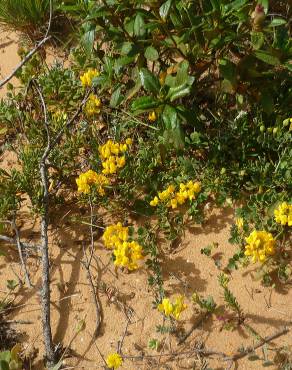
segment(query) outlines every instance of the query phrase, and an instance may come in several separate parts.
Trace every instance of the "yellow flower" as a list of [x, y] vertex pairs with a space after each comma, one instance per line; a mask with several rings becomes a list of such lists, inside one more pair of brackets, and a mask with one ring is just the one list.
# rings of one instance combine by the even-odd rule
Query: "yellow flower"
[[153, 199], [153, 200], [150, 201], [150, 205], [154, 207], [158, 205], [159, 201], [159, 199], [156, 195]]
[[243, 218], [239, 217], [241, 218], [236, 218], [236, 221], [235, 222], [238, 229], [238, 230], [242, 230], [243, 228], [244, 222]]
[[186, 303], [185, 305], [184, 302], [184, 297], [181, 295], [177, 297], [174, 304], [173, 314], [174, 318], [178, 320], [182, 311], [184, 311], [187, 307]]
[[154, 122], [158, 119], [157, 118], [155, 111], [153, 111], [149, 113], [148, 117], [149, 121]]
[[153, 206], [157, 205], [158, 201], [167, 202], [167, 207], [171, 207], [172, 209], [176, 209], [180, 205], [184, 204], [188, 200], [194, 199], [196, 195], [200, 192], [201, 186], [200, 182], [189, 181], [189, 182], [185, 184], [181, 182], [179, 186], [179, 191], [175, 192], [175, 186], [171, 184], [167, 189], [161, 192], [158, 192], [158, 200], [153, 199], [149, 204]]
[[125, 143], [116, 143], [109, 139], [104, 145], [100, 145], [98, 149], [100, 157], [102, 162], [103, 170], [102, 172], [105, 174], [115, 174], [119, 168], [125, 167], [126, 160], [125, 156], [121, 155], [128, 150], [128, 145], [132, 144], [132, 139], [128, 138]]
[[121, 156], [123, 157], [117, 157], [116, 159], [117, 167], [120, 168], [124, 167], [126, 162], [125, 157], [126, 156]]
[[175, 198], [173, 198], [172, 200], [171, 198], [170, 205], [172, 209], [176, 209], [178, 205], [177, 199]]
[[102, 237], [106, 248], [115, 248], [121, 246], [122, 244], [128, 240], [129, 233], [128, 228], [129, 227], [123, 227], [121, 223], [119, 221], [117, 224], [111, 225], [107, 227], [106, 228]]
[[292, 226], [292, 204], [288, 204], [287, 202], [282, 202], [278, 207], [278, 208], [274, 210], [275, 221], [283, 226], [287, 224], [288, 226]]
[[111, 353], [113, 354], [109, 354], [106, 359], [106, 363], [108, 367], [108, 368], [113, 369], [117, 369], [122, 365], [123, 361], [121, 355], [117, 353]]
[[84, 74], [80, 76], [80, 79], [83, 87], [90, 87], [92, 86], [92, 82], [93, 78], [98, 77], [100, 74], [98, 70], [96, 69], [89, 68]]
[[270, 256], [275, 253], [275, 244], [276, 242], [271, 233], [264, 231], [259, 231], [255, 230], [245, 239], [247, 243], [245, 247], [245, 256], [251, 256], [254, 263], [258, 261], [263, 262]]
[[125, 142], [126, 142], [127, 145], [132, 145], [132, 141], [133, 142], [131, 138], [127, 138]]
[[162, 303], [157, 306], [158, 311], [162, 312], [166, 317], [172, 316], [177, 320], [179, 319], [181, 312], [185, 310], [187, 306], [184, 302], [184, 297], [181, 295], [176, 298], [176, 299], [174, 303], [170, 303], [172, 302], [167, 298], [162, 299]]
[[162, 301], [162, 303], [157, 306], [158, 311], [162, 312], [165, 316], [169, 317], [172, 314], [173, 310], [173, 305], [168, 298], [164, 298]]
[[89, 98], [85, 106], [85, 112], [88, 116], [92, 116], [100, 113], [101, 104], [101, 100], [95, 95], [94, 94], [90, 94]]
[[91, 187], [93, 185], [95, 186], [100, 196], [105, 194], [104, 187], [105, 186], [109, 184], [109, 180], [105, 176], [101, 174], [97, 174], [94, 170], [90, 170], [80, 175], [79, 176], [76, 180], [76, 181], [78, 188], [78, 192], [80, 192], [86, 194], [90, 193]]
[[142, 254], [142, 248], [136, 241], [132, 241], [130, 242], [124, 242], [116, 247], [116, 248], [113, 253], [115, 257], [115, 259], [114, 264], [117, 266], [124, 267], [131, 271], [137, 269], [138, 267], [137, 261], [142, 259], [144, 258]]

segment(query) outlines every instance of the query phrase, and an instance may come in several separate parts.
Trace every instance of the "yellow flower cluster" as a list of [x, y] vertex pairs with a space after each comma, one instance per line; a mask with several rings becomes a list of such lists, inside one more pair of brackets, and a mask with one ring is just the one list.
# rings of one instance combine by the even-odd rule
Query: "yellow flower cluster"
[[92, 82], [93, 78], [98, 77], [100, 74], [98, 70], [96, 69], [89, 68], [84, 74], [80, 76], [80, 79], [83, 87], [90, 87], [92, 86]]
[[115, 257], [115, 259], [114, 264], [117, 266], [124, 267], [131, 271], [136, 269], [138, 268], [138, 264], [137, 262], [142, 259], [143, 259], [142, 251], [142, 247], [135, 241], [130, 241], [132, 242], [123, 242], [121, 246], [116, 248], [115, 249], [113, 253]]
[[194, 199], [196, 195], [200, 192], [201, 188], [201, 184], [198, 182], [190, 181], [185, 184], [180, 182], [179, 191], [175, 191], [175, 185], [170, 185], [167, 189], [163, 191], [158, 193], [158, 196], [156, 196], [151, 200], [150, 205], [154, 207], [161, 203], [166, 203], [166, 206], [175, 209], [180, 205], [184, 204], [188, 200]]
[[99, 152], [102, 163], [103, 168], [102, 172], [105, 174], [115, 174], [119, 168], [124, 167], [126, 162], [124, 153], [128, 150], [128, 146], [132, 144], [132, 139], [128, 138], [124, 143], [116, 143], [109, 139], [103, 146], [99, 146]]
[[112, 353], [107, 356], [106, 361], [107, 367], [111, 369], [117, 369], [122, 365], [123, 361], [121, 355], [117, 353]]
[[245, 239], [247, 243], [245, 247], [245, 256], [251, 256], [254, 263], [258, 261], [263, 262], [271, 255], [275, 254], [275, 244], [276, 242], [271, 233], [264, 231], [259, 231], [255, 230]]
[[113, 249], [113, 253], [115, 257], [114, 265], [124, 267], [131, 271], [138, 268], [138, 261], [144, 258], [142, 252], [142, 247], [135, 241], [129, 241], [129, 232], [128, 227], [123, 227], [120, 222], [115, 225], [111, 225], [106, 228], [103, 237], [104, 245], [108, 248]]
[[176, 319], [178, 320], [182, 311], [184, 311], [187, 307], [187, 306], [184, 302], [184, 297], [181, 295], [176, 298], [176, 299], [174, 303], [170, 303], [172, 302], [167, 298], [162, 299], [162, 303], [157, 306], [157, 309], [161, 312], [167, 317], [172, 316]]
[[285, 225], [292, 226], [292, 204], [288, 204], [287, 202], [282, 202], [277, 209], [274, 210], [275, 221], [278, 223], [282, 224], [280, 225]]
[[127, 241], [129, 236], [128, 227], [123, 227], [121, 223], [119, 222], [115, 225], [111, 225], [106, 228], [104, 233], [103, 236], [104, 245], [108, 248], [110, 249], [114, 248], [118, 246], [119, 248], [123, 243], [123, 242]]
[[92, 116], [100, 113], [100, 109], [102, 104], [100, 99], [95, 95], [94, 94], [90, 94], [90, 95], [87, 102], [85, 106], [85, 112], [88, 116]]
[[83, 194], [87, 194], [89, 193], [91, 189], [91, 185], [95, 186], [100, 196], [105, 194], [104, 186], [108, 185], [109, 181], [105, 176], [101, 174], [97, 174], [96, 172], [92, 170], [88, 170], [87, 172], [80, 174], [76, 181], [78, 188], [78, 192], [85, 193]]

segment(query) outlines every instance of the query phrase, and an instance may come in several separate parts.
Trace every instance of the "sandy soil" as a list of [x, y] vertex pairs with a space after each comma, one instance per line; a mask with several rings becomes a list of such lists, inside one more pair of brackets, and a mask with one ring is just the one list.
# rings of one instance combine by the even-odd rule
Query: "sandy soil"
[[[8, 32], [4, 32], [0, 30], [0, 80], [4, 79], [16, 66], [19, 63], [20, 59], [17, 52], [18, 47], [16, 42], [17, 38], [15, 34]], [[4, 87], [0, 88], [0, 98], [5, 97], [7, 89], [5, 85]], [[16, 86], [17, 86], [17, 79], [13, 78], [10, 82]]]
[[[102, 309], [102, 325], [99, 337], [93, 341], [95, 317], [95, 309], [86, 274], [82, 264], [83, 256], [83, 247], [88, 248], [90, 240], [88, 227], [74, 222], [74, 216], [81, 214], [82, 210], [73, 199], [71, 205], [62, 207], [51, 214], [50, 239], [52, 310], [52, 329], [55, 343], [62, 343], [63, 347], [70, 347], [64, 362], [68, 369], [103, 369], [103, 361], [99, 352], [105, 356], [109, 353], [116, 351], [118, 341], [122, 339], [129, 316], [130, 321], [123, 345], [123, 355], [139, 356], [144, 353], [156, 355], [180, 351], [187, 351], [202, 342], [207, 348], [232, 355], [242, 346], [253, 345], [254, 338], [241, 327], [231, 331], [222, 330], [222, 322], [214, 316], [198, 327], [183, 345], [178, 347], [174, 336], [163, 336], [156, 331], [156, 326], [162, 323], [162, 317], [152, 305], [153, 295], [147, 284], [147, 270], [143, 267], [136, 272], [128, 274], [114, 271], [109, 252], [105, 250], [97, 234], [95, 245], [95, 255], [92, 271], [95, 283], [99, 288], [98, 296]], [[230, 228], [234, 220], [234, 210], [230, 208], [220, 210], [216, 209], [208, 211], [204, 225], [195, 225], [187, 230], [181, 244], [171, 252], [166, 253], [163, 268], [166, 292], [170, 296], [185, 294], [187, 298], [188, 308], [182, 315], [180, 325], [187, 330], [199, 318], [199, 314], [190, 301], [194, 291], [204, 296], [212, 295], [219, 306], [223, 304], [222, 291], [217, 281], [217, 277], [220, 272], [213, 260], [220, 258], [223, 267], [237, 249], [228, 242]], [[292, 317], [291, 307], [292, 293], [288, 286], [276, 285], [275, 289], [265, 288], [252, 278], [256, 267], [252, 265], [248, 268], [236, 270], [231, 276], [230, 288], [236, 296], [246, 315], [246, 322], [262, 336], [269, 336], [285, 326], [291, 327]], [[34, 251], [26, 257], [34, 288], [30, 289], [24, 286], [15, 292], [14, 307], [9, 314], [9, 320], [26, 320], [31, 324], [21, 324], [14, 326], [24, 334], [22, 343], [25, 355], [29, 356], [36, 355], [31, 368], [38, 370], [44, 368], [42, 363], [43, 349], [39, 292], [41, 286], [40, 273], [40, 259]], [[199, 357], [184, 355], [179, 357], [172, 358], [161, 356], [142, 361], [125, 360], [122, 370], [160, 369], [201, 369], [203, 362]], [[16, 250], [1, 242], [0, 247], [9, 248], [10, 252], [6, 258], [0, 256], [0, 298], [6, 294], [6, 280], [11, 279], [15, 280], [17, 275], [23, 279], [23, 274], [19, 266]], [[24, 199], [21, 216], [20, 229], [23, 240], [37, 245], [39, 241], [39, 221], [31, 216], [28, 202]], [[7, 74], [17, 61], [16, 46], [8, 40], [6, 47], [1, 40], [2, 47], [0, 64], [2, 76]], [[279, 346], [292, 345], [292, 328], [289, 333], [270, 343], [268, 354], [272, 360], [274, 354], [273, 349]], [[264, 368], [261, 360], [251, 362], [245, 358], [237, 362], [235, 368], [244, 370]], [[10, 168], [16, 164], [14, 155], [6, 151], [0, 158], [1, 168]], [[219, 244], [212, 258], [202, 255], [199, 250], [214, 242]], [[206, 360], [211, 368], [218, 370], [228, 368], [228, 364], [211, 358]], [[162, 341], [163, 347], [159, 353], [148, 348], [148, 341], [153, 338]], [[86, 325], [85, 330], [76, 335], [76, 327], [83, 319]], [[102, 214], [105, 224], [110, 222], [108, 215]], [[263, 358], [261, 349], [256, 352]]]

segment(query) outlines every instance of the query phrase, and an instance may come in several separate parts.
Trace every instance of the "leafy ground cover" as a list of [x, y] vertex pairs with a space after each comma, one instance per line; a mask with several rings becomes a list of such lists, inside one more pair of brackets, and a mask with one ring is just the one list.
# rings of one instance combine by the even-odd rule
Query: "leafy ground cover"
[[[5, 11], [0, 17], [0, 27], [22, 33], [18, 54], [23, 63], [1, 83], [8, 90], [0, 103], [1, 167], [0, 171], [1, 281], [0, 319], [2, 323], [0, 369], [44, 368], [203, 369], [239, 368], [253, 369], [268, 367], [287, 370], [291, 368], [291, 289], [291, 235], [292, 217], [291, 184], [292, 80], [291, 5], [283, 1], [212, 0], [198, 1], [36, 1], [12, 2], [4, 0], [0, 4]], [[47, 54], [53, 51], [59, 60], [48, 64]], [[16, 84], [9, 81], [13, 77], [18, 79]]]

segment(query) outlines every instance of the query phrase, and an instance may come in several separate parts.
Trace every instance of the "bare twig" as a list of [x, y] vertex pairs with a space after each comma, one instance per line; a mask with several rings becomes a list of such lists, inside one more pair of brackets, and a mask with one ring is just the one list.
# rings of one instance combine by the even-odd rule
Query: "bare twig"
[[32, 321], [20, 320], [5, 320], [5, 324], [33, 324], [33, 322]]
[[0, 88], [2, 87], [12, 79], [18, 71], [18, 70], [22, 68], [24, 64], [26, 64], [39, 49], [50, 39], [51, 39], [51, 36], [46, 36], [48, 37], [43, 38], [26, 56], [13, 70], [5, 79], [0, 82]]
[[84, 246], [83, 247], [83, 251], [86, 262], [82, 263], [86, 270], [87, 276], [87, 278], [89, 282], [92, 296], [94, 301], [96, 312], [96, 324], [94, 333], [94, 337], [98, 336], [101, 323], [101, 311], [99, 302], [97, 296], [97, 290], [94, 285], [90, 269], [91, 265], [89, 264], [89, 260], [86, 253]]
[[[224, 353], [211, 350], [195, 348], [192, 349], [187, 351], [178, 352], [168, 353], [153, 355], [140, 355], [136, 356], [128, 355], [123, 356], [123, 358], [128, 359], [135, 359], [139, 360], [155, 358], [160, 357], [176, 357], [184, 355], [200, 354], [200, 355], [208, 357], [209, 356], [217, 356], [225, 358], [227, 358], [226, 354]], [[230, 360], [230, 357], [227, 359]]]
[[248, 347], [242, 352], [237, 353], [231, 357], [226, 357], [225, 361], [231, 361], [229, 360], [235, 361], [240, 359], [255, 351], [258, 347], [259, 348], [265, 344], [289, 332], [289, 328], [285, 327], [284, 328], [270, 336], [267, 337], [260, 341], [257, 345]]
[[37, 44], [25, 57], [12, 71], [5, 79], [0, 82], [0, 88], [2, 87], [12, 79], [18, 71], [18, 70], [22, 68], [24, 64], [28, 62], [32, 57], [47, 41], [51, 39], [51, 36], [49, 36], [49, 32], [50, 32], [53, 13], [53, 2], [54, 1], [50, 0], [49, 9], [49, 19], [47, 29], [45, 34], [42, 40], [39, 42]]
[[29, 275], [26, 264], [23, 257], [22, 244], [21, 246], [19, 231], [15, 221], [15, 215], [14, 218], [11, 224], [14, 230], [16, 238], [16, 243], [18, 250], [20, 260], [21, 264], [25, 277], [26, 282], [29, 288], [31, 288], [33, 287], [31, 283]]
[[48, 224], [49, 202], [48, 177], [46, 161], [50, 151], [51, 139], [48, 121], [46, 104], [45, 103], [41, 89], [35, 81], [33, 81], [35, 87], [39, 95], [41, 102], [44, 115], [44, 123], [47, 136], [47, 144], [39, 163], [41, 180], [43, 189], [42, 204], [43, 207], [41, 215], [41, 229], [42, 271], [42, 287], [41, 291], [42, 311], [42, 322], [45, 347], [48, 368], [56, 363], [56, 356], [52, 336], [50, 313], [50, 267], [49, 258], [48, 235]]
[[[38, 246], [31, 244], [23, 242], [20, 241], [21, 248], [24, 249], [32, 249], [36, 250], [36, 251], [40, 249], [40, 246]], [[0, 235], [0, 241], [3, 241], [12, 244], [17, 245], [17, 243], [16, 239], [8, 237], [4, 235]]]
[[128, 327], [130, 323], [130, 319], [127, 319], [127, 323], [126, 324], [125, 329], [122, 336], [121, 341], [118, 342], [118, 346], [117, 351], [120, 355], [122, 352], [122, 347], [124, 342], [125, 336], [126, 336], [128, 331]]

